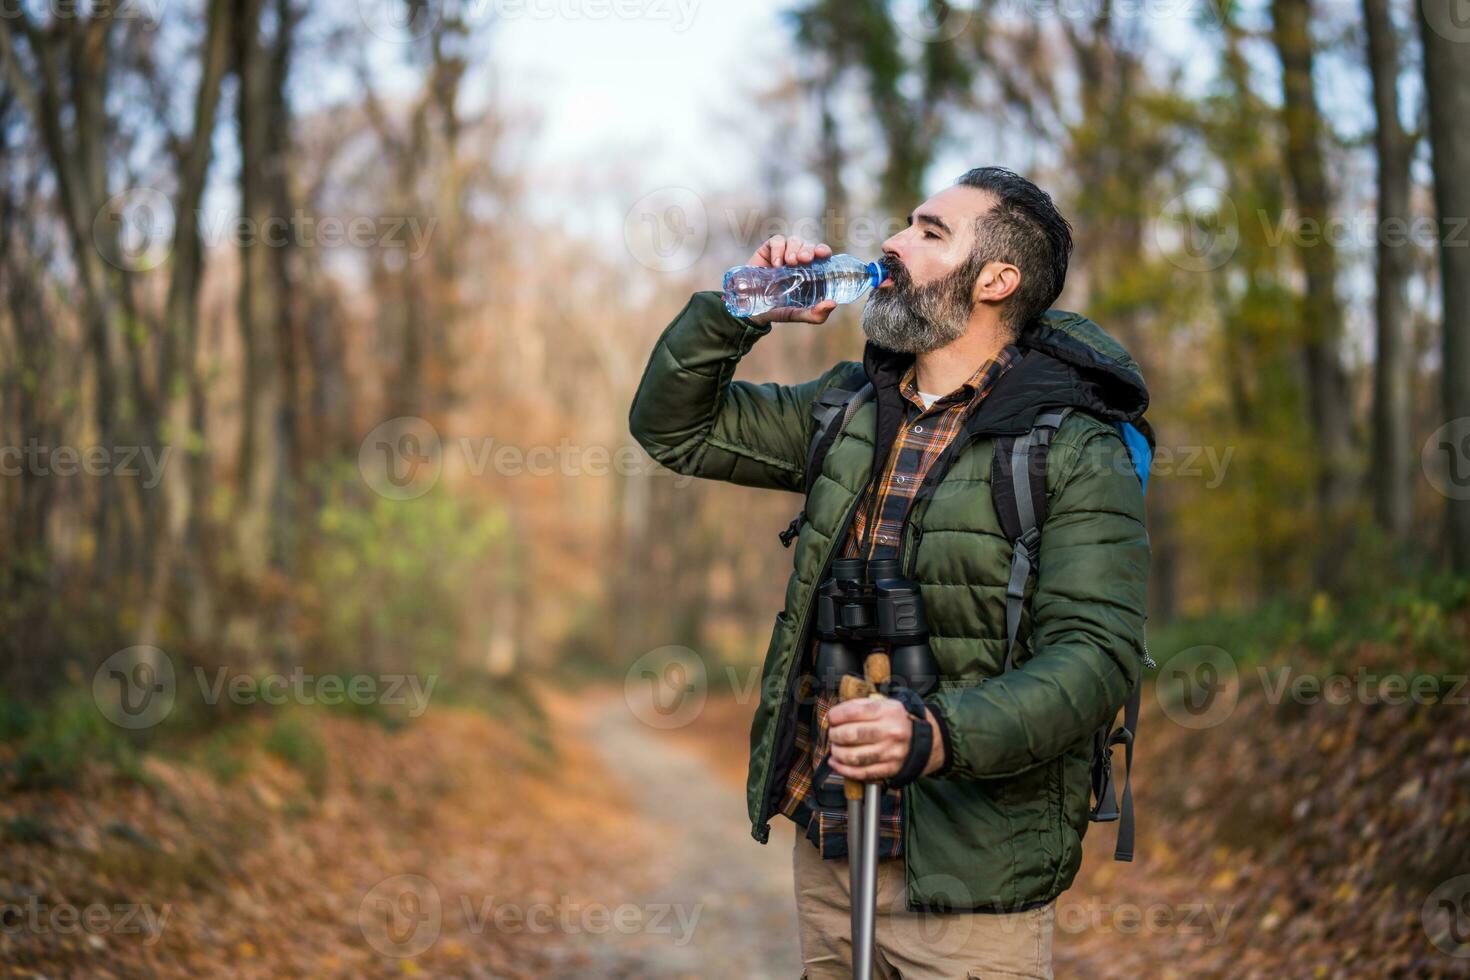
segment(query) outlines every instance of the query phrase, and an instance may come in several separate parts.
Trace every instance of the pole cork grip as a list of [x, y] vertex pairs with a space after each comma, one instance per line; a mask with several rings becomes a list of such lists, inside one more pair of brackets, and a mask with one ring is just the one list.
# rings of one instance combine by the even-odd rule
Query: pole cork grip
[[873, 693], [873, 685], [868, 681], [855, 675], [848, 674], [841, 678], [838, 698], [842, 701], [868, 697]]
[[872, 653], [865, 660], [865, 672], [867, 681], [875, 688], [889, 682], [891, 678], [891, 669], [889, 657], [882, 653]]
[[[874, 687], [868, 680], [852, 675], [846, 675], [841, 678], [839, 693], [840, 701], [845, 701], [870, 697], [875, 691]], [[849, 801], [861, 801], [863, 797], [863, 783], [856, 780], [844, 778], [844, 798]]]

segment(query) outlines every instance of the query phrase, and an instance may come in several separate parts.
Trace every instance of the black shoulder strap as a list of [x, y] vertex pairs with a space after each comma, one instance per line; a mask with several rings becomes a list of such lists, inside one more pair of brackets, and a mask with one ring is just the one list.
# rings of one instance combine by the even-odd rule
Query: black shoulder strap
[[1039, 554], [1040, 529], [1045, 520], [1047, 507], [1045, 476], [1051, 439], [1070, 413], [1070, 407], [1046, 411], [1037, 417], [1030, 431], [1022, 436], [1000, 437], [995, 444], [991, 483], [995, 507], [1004, 533], [1012, 545], [1012, 560], [1007, 592], [1007, 640], [1005, 670], [1011, 670], [1027, 582]]
[[1141, 675], [1129, 695], [1125, 705], [1123, 726], [1115, 731], [1109, 741], [1109, 752], [1113, 744], [1123, 744], [1126, 768], [1114, 858], [1118, 861], [1132, 862], [1134, 855], [1135, 834], [1133, 801], [1131, 789], [1131, 774], [1134, 762], [1134, 748], [1139, 722], [1142, 679]]
[[[811, 410], [816, 423], [811, 437], [807, 455], [804, 484], [804, 500], [809, 497], [828, 452], [857, 410], [875, 391], [870, 381], [856, 390], [829, 388], [820, 394], [813, 403]], [[798, 535], [806, 516], [804, 506], [786, 529], [778, 535], [783, 547], [789, 548]]]
[[845, 428], [857, 410], [875, 392], [872, 383], [868, 382], [855, 391], [837, 388], [829, 388], [816, 398], [812, 407], [812, 413], [817, 423], [809, 446], [805, 476], [805, 494], [809, 495], [826, 456], [837, 437]]
[[[1134, 752], [1139, 720], [1142, 682], [1141, 678], [1131, 691], [1125, 704], [1123, 725], [1109, 732], [1106, 728], [1100, 733], [1092, 775], [1093, 787], [1097, 802], [1090, 819], [1099, 822], [1118, 821], [1114, 860], [1130, 863], [1134, 858], [1135, 840], [1134, 808], [1131, 787], [1131, 774], [1134, 762]], [[1125, 770], [1121, 808], [1115, 791], [1112, 758], [1112, 748], [1123, 745]]]

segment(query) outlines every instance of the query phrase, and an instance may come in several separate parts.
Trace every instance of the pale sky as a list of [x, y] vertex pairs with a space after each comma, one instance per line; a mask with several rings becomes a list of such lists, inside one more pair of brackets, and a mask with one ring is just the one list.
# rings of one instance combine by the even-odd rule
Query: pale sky
[[[768, 137], [769, 126], [754, 125], [744, 132], [736, 122], [742, 114], [758, 112], [753, 96], [793, 71], [800, 56], [779, 13], [794, 5], [790, 0], [524, 0], [528, 12], [518, 14], [518, 0], [480, 0], [496, 13], [489, 27], [490, 59], [501, 85], [499, 102], [528, 109], [540, 120], [528, 152], [535, 186], [552, 192], [538, 195], [537, 214], [580, 233], [617, 237], [627, 207], [647, 192], [669, 187], [690, 188], [699, 196], [727, 194], [754, 185], [761, 147], [750, 140]], [[953, 176], [978, 163], [1002, 163], [1024, 170], [1035, 162], [1024, 144], [1008, 145], [977, 127], [975, 145], [936, 159], [933, 173]], [[1197, 5], [1214, 0], [1137, 0], [1159, 20], [1161, 46], [1175, 54], [1190, 43]], [[902, 31], [910, 4], [895, 0], [895, 11]], [[1074, 0], [1028, 0], [1061, 4]], [[955, 6], [968, 18], [963, 1]], [[615, 16], [619, 10], [640, 16]]]
[[[514, 118], [514, 159], [533, 190], [525, 200], [535, 219], [573, 234], [619, 246], [625, 239], [626, 223], [648, 197], [673, 188], [702, 203], [756, 198], [763, 152], [768, 154], [774, 128], [756, 99], [803, 67], [782, 14], [795, 0], [459, 0], [483, 47], [482, 67], [464, 80], [467, 111], [488, 100]], [[1148, 18], [1150, 34], [1167, 61], [1185, 65], [1191, 88], [1206, 84], [1210, 59], [1185, 54], [1213, 49], [1199, 34], [1212, 28], [1208, 5], [1220, 0], [1127, 0], [1127, 16]], [[936, 187], [976, 164], [999, 163], [1030, 173], [1038, 164], [1035, 145], [1025, 133], [997, 129], [980, 117], [956, 124], [954, 146], [937, 154], [930, 176]], [[395, 0], [355, 0], [379, 91], [408, 90], [418, 83], [390, 39], [402, 36], [381, 23], [384, 13], [400, 9]], [[329, 62], [297, 74], [297, 94], [303, 109], [351, 98], [354, 79]], [[782, 202], [792, 221], [809, 221], [819, 200], [809, 158], [794, 167], [803, 174]], [[1034, 17], [1078, 16], [1099, 0], [1007, 0]], [[864, 155], [860, 136], [846, 132], [854, 175], [881, 167], [881, 158]], [[918, 0], [892, 0], [898, 28], [912, 39]], [[809, 134], [803, 133], [792, 152], [810, 154]], [[975, 15], [963, 0], [954, 7], [964, 19]]]
[[[576, 16], [499, 18], [492, 29], [492, 58], [507, 85], [506, 96], [539, 107], [544, 119], [534, 157], [550, 167], [585, 166], [603, 155], [636, 155], [645, 177], [656, 184], [730, 174], [730, 148], [739, 146], [738, 134], [720, 134], [714, 121], [720, 113], [738, 108], [730, 100], [774, 76], [791, 56], [787, 31], [779, 22], [780, 0], [607, 0], [608, 9], [643, 10], [644, 16], [633, 18]], [[577, 0], [544, 0], [543, 10], [581, 10]]]

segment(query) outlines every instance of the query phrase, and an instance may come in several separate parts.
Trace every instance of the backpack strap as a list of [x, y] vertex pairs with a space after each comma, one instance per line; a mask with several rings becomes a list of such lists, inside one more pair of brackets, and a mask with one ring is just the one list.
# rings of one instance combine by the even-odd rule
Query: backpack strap
[[[866, 382], [861, 388], [854, 390], [829, 387], [814, 400], [811, 410], [816, 424], [808, 448], [804, 485], [804, 499], [810, 495], [827, 453], [856, 412], [874, 393], [872, 382]], [[783, 547], [790, 547], [806, 517], [804, 507], [779, 536]]]
[[1139, 723], [1142, 677], [1140, 677], [1130, 693], [1124, 709], [1124, 724], [1113, 733], [1109, 741], [1109, 753], [1114, 744], [1123, 744], [1126, 770], [1120, 809], [1120, 817], [1114, 857], [1117, 861], [1132, 862], [1134, 855], [1134, 841], [1135, 835], [1133, 799], [1131, 789], [1131, 774], [1133, 767], [1134, 748]]
[[1071, 408], [1058, 408], [1038, 415], [1030, 431], [1022, 436], [1003, 437], [995, 442], [992, 473], [992, 494], [1003, 531], [1013, 547], [1006, 608], [1007, 642], [1004, 670], [1012, 669], [1027, 582], [1038, 558], [1041, 533], [1047, 510], [1045, 475], [1051, 439], [1070, 413]]
[[[1114, 860], [1132, 862], [1134, 855], [1135, 829], [1131, 784], [1134, 750], [1139, 726], [1142, 676], [1134, 686], [1125, 704], [1123, 724], [1108, 737], [1106, 748], [1109, 764], [1113, 746], [1121, 744], [1124, 748], [1125, 775], [1121, 805], [1118, 809], [1118, 828]], [[1146, 495], [1156, 436], [1147, 420], [1140, 417], [1135, 423], [1117, 423], [1116, 427], [1129, 451], [1142, 490]], [[1107, 777], [1104, 781], [1105, 799], [1111, 804], [1113, 792], [1110, 763], [1106, 768]], [[1142, 666], [1151, 669], [1157, 666], [1148, 654], [1146, 638], [1143, 643]]]
[[[1097, 801], [1088, 818], [1095, 822], [1119, 822], [1114, 857], [1115, 861], [1132, 862], [1134, 855], [1135, 828], [1131, 783], [1134, 749], [1139, 721], [1142, 681], [1141, 677], [1139, 683], [1134, 686], [1125, 703], [1123, 724], [1110, 732], [1106, 727], [1098, 733], [1092, 777], [1094, 795]], [[1124, 746], [1125, 772], [1121, 808], [1115, 791], [1111, 750], [1118, 745]]]
[[[1039, 555], [1040, 529], [1046, 518], [1045, 474], [1050, 442], [1071, 409], [1054, 409], [1038, 416], [1030, 432], [1023, 436], [997, 439], [992, 472], [992, 493], [1003, 531], [1013, 547], [1011, 573], [1007, 588], [1007, 647], [1005, 670], [1011, 670], [1027, 581]], [[1131, 778], [1140, 713], [1142, 678], [1132, 689], [1125, 704], [1123, 724], [1110, 732], [1105, 727], [1098, 734], [1092, 785], [1098, 802], [1089, 819], [1100, 822], [1119, 822], [1114, 860], [1131, 862], [1134, 856], [1135, 828]], [[1152, 456], [1152, 433], [1129, 426], [1119, 431], [1129, 449], [1142, 485], [1146, 488], [1148, 462]], [[1121, 803], [1117, 803], [1111, 761], [1112, 748], [1123, 745], [1125, 772]], [[1145, 647], [1145, 666], [1152, 666]]]
[[816, 480], [828, 451], [861, 405], [873, 395], [875, 389], [870, 381], [855, 391], [835, 388], [829, 388], [816, 398], [811, 408], [816, 424], [809, 447], [805, 475], [805, 493], [809, 495]]

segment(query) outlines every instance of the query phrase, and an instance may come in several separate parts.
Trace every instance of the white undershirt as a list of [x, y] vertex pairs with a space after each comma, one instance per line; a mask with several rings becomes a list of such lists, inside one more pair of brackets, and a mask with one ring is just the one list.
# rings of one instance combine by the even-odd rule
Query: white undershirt
[[936, 401], [943, 396], [934, 394], [930, 394], [919, 390], [917, 393], [923, 402], [924, 408], [927, 411], [932, 405]]

